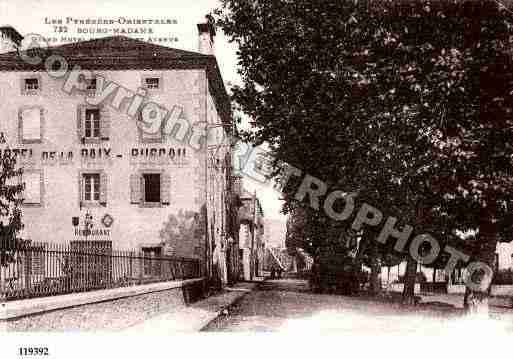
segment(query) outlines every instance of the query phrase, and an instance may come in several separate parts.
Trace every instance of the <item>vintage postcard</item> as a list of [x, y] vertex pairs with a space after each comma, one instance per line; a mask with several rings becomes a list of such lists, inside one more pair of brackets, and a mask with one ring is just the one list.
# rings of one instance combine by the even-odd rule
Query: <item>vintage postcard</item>
[[324, 334], [340, 338], [349, 335], [413, 334], [457, 339], [481, 332], [493, 337], [513, 334], [513, 2], [499, 0], [328, 0], [266, 1], [234, 0], [74, 0], [0, 0], [0, 330], [8, 342], [0, 347], [2, 358], [73, 358], [66, 340], [52, 341], [47, 335], [69, 335], [105, 340], [99, 333], [138, 338], [144, 348], [155, 338], [206, 338], [211, 333], [291, 334], [288, 338]]

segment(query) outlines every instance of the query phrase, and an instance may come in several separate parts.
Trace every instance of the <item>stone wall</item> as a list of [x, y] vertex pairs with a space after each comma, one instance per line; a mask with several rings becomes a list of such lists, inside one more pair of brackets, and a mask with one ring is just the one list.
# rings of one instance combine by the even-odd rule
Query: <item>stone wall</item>
[[[492, 289], [491, 292], [492, 296], [513, 296], [513, 285], [492, 285]], [[465, 285], [461, 284], [462, 285], [452, 285], [448, 286], [448, 293], [451, 294], [464, 294], [465, 292]]]
[[[89, 297], [94, 303], [85, 304], [50, 310], [32, 314], [24, 315], [22, 310], [13, 318], [0, 320], [0, 326], [9, 331], [85, 331], [108, 330], [118, 330], [130, 327], [150, 318], [184, 308], [188, 304], [202, 298], [205, 291], [204, 280], [187, 281], [182, 285], [170, 285], [168, 289], [160, 290], [102, 301], [97, 292], [74, 294], [75, 299], [82, 295], [82, 301]], [[105, 291], [106, 299], [114, 293], [116, 289]], [[21, 302], [26, 308], [30, 308], [30, 300]], [[65, 298], [52, 297], [54, 303]], [[15, 305], [19, 303], [7, 302], [6, 307]], [[33, 303], [41, 303], [41, 300], [33, 300]], [[68, 300], [69, 305], [73, 302]]]

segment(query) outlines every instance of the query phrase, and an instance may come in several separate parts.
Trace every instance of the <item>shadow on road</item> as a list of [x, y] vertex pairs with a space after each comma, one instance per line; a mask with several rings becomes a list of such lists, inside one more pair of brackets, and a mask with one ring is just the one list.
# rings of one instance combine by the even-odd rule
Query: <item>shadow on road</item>
[[307, 280], [295, 279], [291, 279], [285, 278], [283, 279], [277, 279], [269, 280], [271, 279], [266, 280], [259, 285], [259, 290], [266, 291], [275, 290], [293, 292], [310, 292], [309, 284]]
[[[458, 332], [469, 329], [464, 317], [463, 308], [458, 305], [460, 299], [451, 297], [449, 301], [443, 296], [428, 296], [421, 298], [428, 301], [415, 306], [404, 306], [394, 299], [401, 294], [387, 293], [376, 296], [370, 296], [363, 293], [357, 296], [348, 296], [312, 293], [306, 280], [286, 278], [262, 281], [256, 288], [231, 306], [219, 317], [202, 330], [207, 331], [242, 331], [261, 332], [278, 331], [282, 332], [329, 331], [363, 332], [368, 333], [403, 332], [420, 332], [425, 333]], [[513, 312], [505, 310], [500, 316], [496, 315], [490, 325], [495, 329], [501, 328], [509, 332], [513, 331]]]

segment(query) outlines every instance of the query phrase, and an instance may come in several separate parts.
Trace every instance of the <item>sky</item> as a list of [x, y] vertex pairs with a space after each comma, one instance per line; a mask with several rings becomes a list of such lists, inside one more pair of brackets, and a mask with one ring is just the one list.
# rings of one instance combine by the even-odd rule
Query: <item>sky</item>
[[[55, 39], [50, 45], [63, 44], [62, 37], [79, 37], [92, 38], [108, 36], [111, 34], [82, 34], [79, 30], [99, 27], [103, 28], [122, 27], [128, 28], [153, 27], [154, 37], [177, 38], [178, 41], [159, 44], [166, 46], [197, 52], [198, 44], [196, 23], [204, 21], [204, 16], [219, 5], [218, 0], [77, 0], [73, 1], [65, 0], [26, 0], [22, 1], [0, 0], [0, 25], [11, 25], [23, 35], [32, 34], [40, 34], [46, 38]], [[236, 45], [229, 42], [219, 28], [215, 41], [215, 52], [225, 83], [240, 83], [237, 71]], [[268, 184], [261, 184], [246, 178], [244, 182], [245, 186], [250, 192], [257, 191], [257, 195], [261, 200], [265, 216], [273, 219], [285, 220], [285, 216], [280, 213], [282, 203], [279, 199], [279, 194]], [[121, 17], [127, 19], [135, 18], [140, 19], [177, 19], [177, 24], [151, 25], [107, 25], [103, 26], [66, 24], [67, 18], [80, 19], [87, 19], [108, 18], [117, 19]], [[67, 33], [58, 32], [58, 24], [51, 24], [52, 20], [60, 20], [67, 26]]]

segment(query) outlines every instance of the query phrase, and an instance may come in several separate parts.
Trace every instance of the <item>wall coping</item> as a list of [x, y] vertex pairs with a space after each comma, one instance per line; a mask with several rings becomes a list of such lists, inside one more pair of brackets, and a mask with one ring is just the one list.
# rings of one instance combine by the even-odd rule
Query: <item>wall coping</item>
[[195, 278], [197, 279], [180, 280], [148, 284], [117, 288], [77, 293], [46, 297], [12, 301], [1, 303], [0, 308], [0, 321], [25, 316], [42, 313], [54, 310], [107, 301], [156, 292], [177, 288], [202, 281], [205, 278]]

